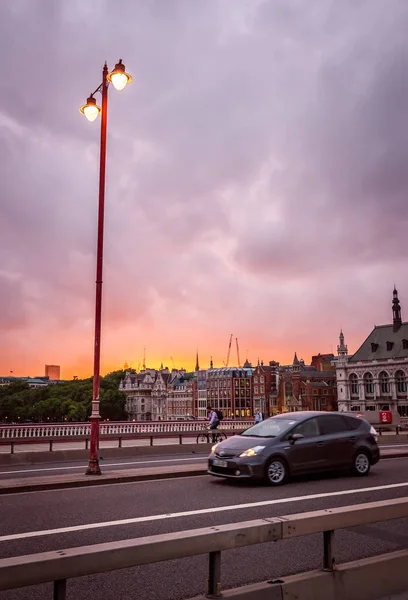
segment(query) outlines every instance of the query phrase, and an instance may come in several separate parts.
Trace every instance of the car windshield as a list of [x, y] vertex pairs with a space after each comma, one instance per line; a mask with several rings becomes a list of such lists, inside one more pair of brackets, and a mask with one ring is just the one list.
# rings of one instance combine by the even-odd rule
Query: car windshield
[[280, 435], [286, 431], [292, 426], [296, 424], [295, 420], [289, 418], [285, 419], [281, 418], [271, 418], [256, 424], [245, 431], [241, 434], [242, 436], [255, 437], [275, 437]]

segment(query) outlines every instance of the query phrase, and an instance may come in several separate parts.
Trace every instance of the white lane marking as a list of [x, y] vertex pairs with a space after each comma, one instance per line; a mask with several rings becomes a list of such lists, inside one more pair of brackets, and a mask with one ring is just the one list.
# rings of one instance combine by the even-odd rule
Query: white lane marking
[[[207, 454], [205, 457], [197, 456], [187, 458], [171, 459], [157, 460], [139, 461], [135, 461], [119, 463], [105, 463], [105, 467], [118, 466], [135, 465], [139, 464], [147, 466], [150, 464], [158, 463], [179, 462], [183, 461], [200, 460], [207, 460]], [[50, 471], [67, 470], [78, 469], [84, 469], [84, 465], [78, 465], [80, 466], [57, 467], [49, 468], [27, 469], [22, 470], [8, 471], [0, 472], [0, 475], [16, 474], [23, 473], [39, 472]]]
[[335, 497], [387, 490], [408, 487], [408, 482], [384, 485], [365, 488], [344, 490], [333, 492], [328, 492], [288, 498], [283, 498], [236, 505], [230, 505], [173, 513], [146, 516], [106, 522], [93, 523], [39, 531], [33, 531], [1, 536], [0, 542], [67, 533], [110, 527], [164, 520], [183, 517], [189, 517], [199, 515], [252, 508], [305, 501], [315, 499]]
[[397, 443], [399, 444], [392, 444], [386, 445], [380, 444], [379, 447], [381, 451], [381, 448], [390, 448], [395, 449], [408, 447], [408, 444], [401, 444]]

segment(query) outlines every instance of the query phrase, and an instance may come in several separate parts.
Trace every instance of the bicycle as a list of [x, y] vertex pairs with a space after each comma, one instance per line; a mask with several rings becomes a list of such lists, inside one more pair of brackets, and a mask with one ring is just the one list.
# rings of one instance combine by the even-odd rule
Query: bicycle
[[218, 443], [223, 441], [227, 439], [227, 435], [224, 432], [216, 430], [211, 430], [207, 426], [207, 431], [198, 434], [196, 440], [197, 443]]

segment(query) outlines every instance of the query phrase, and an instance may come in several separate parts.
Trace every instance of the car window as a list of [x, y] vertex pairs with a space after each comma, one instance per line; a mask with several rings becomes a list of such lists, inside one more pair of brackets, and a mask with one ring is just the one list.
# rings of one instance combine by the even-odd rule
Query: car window
[[305, 437], [310, 437], [317, 436], [320, 434], [318, 422], [316, 418], [311, 418], [301, 423], [291, 431], [291, 434], [295, 434], [294, 433], [303, 435]]
[[347, 423], [343, 417], [338, 415], [327, 415], [319, 417], [319, 423], [320, 429], [323, 435], [343, 432], [350, 431]]

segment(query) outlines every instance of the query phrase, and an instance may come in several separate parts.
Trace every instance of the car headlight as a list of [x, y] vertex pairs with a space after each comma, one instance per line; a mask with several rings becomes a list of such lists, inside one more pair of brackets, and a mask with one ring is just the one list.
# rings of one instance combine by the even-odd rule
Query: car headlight
[[266, 446], [255, 446], [257, 447], [250, 448], [246, 450], [239, 455], [240, 459], [242, 457], [252, 457], [257, 455], [260, 454], [265, 447]]
[[216, 443], [216, 444], [212, 446], [211, 451], [212, 454], [213, 452], [214, 454], [215, 450], [219, 444], [220, 443]]

